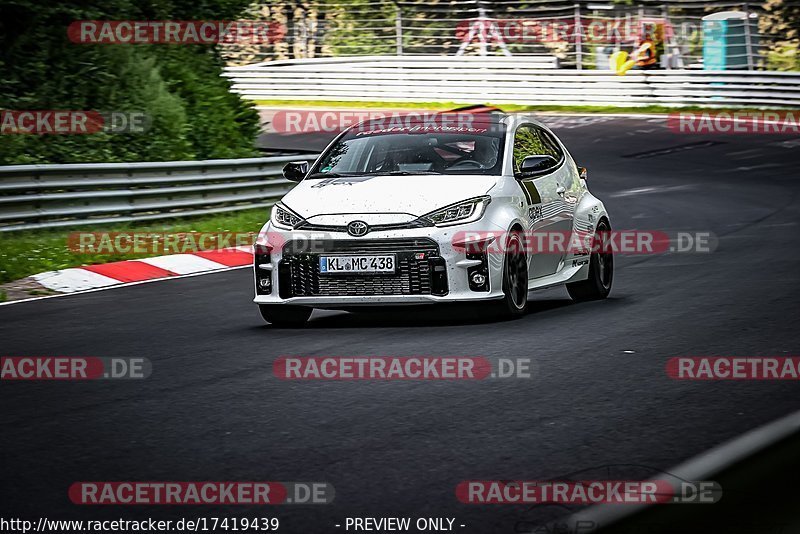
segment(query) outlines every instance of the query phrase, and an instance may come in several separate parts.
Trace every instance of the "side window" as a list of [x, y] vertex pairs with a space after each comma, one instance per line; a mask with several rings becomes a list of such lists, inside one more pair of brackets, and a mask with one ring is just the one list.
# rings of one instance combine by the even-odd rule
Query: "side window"
[[514, 138], [513, 159], [515, 173], [519, 172], [521, 164], [525, 157], [536, 155], [550, 155], [558, 161], [561, 161], [563, 154], [556, 142], [550, 136], [547, 132], [531, 124], [523, 124], [517, 130]]

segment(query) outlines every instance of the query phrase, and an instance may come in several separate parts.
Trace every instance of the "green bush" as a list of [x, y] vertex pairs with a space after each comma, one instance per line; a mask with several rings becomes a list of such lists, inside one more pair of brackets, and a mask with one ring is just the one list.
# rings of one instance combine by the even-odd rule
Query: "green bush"
[[160, 45], [78, 44], [68, 41], [67, 28], [75, 20], [208, 20], [235, 19], [249, 2], [241, 0], [216, 0], [149, 2], [112, 0], [89, 6], [80, 0], [57, 2], [30, 0], [0, 0], [0, 110], [78, 110], [142, 112], [151, 117], [152, 125], [146, 133], [117, 134], [103, 133], [80, 135], [0, 135], [0, 164], [148, 161], [256, 156], [254, 143], [258, 130], [258, 115], [253, 107], [230, 92], [229, 82], [221, 77], [222, 63], [215, 47], [198, 45]]
[[776, 46], [767, 52], [767, 70], [787, 71], [800, 70], [800, 56], [798, 53], [798, 46], [796, 45], [790, 45]]

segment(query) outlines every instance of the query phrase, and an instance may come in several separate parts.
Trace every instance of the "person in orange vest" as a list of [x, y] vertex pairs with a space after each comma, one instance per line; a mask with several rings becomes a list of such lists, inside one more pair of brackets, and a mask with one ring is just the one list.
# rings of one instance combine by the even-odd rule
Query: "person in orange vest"
[[635, 53], [637, 67], [644, 70], [656, 68], [657, 66], [656, 48], [654, 42], [649, 34], [645, 34], [645, 38], [640, 44]]

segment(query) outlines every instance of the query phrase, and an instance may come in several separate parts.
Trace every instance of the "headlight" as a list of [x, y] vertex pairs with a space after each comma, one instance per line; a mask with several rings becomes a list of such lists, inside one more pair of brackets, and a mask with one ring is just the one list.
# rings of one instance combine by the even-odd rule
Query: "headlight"
[[446, 226], [454, 224], [460, 224], [477, 221], [482, 217], [485, 211], [486, 207], [491, 201], [491, 197], [486, 196], [475, 198], [460, 202], [440, 209], [423, 216], [437, 226]]
[[272, 223], [279, 228], [292, 229], [301, 222], [304, 220], [299, 216], [280, 203], [276, 203], [272, 210], [271, 217]]

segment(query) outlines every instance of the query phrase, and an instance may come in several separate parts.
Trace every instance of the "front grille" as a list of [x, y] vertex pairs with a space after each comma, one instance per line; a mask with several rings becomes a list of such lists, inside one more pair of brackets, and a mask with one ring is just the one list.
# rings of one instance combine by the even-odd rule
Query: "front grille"
[[[419, 218], [408, 222], [379, 224], [369, 225], [369, 231], [372, 232], [431, 227], [434, 225], [424, 218]], [[296, 230], [315, 231], [340, 232], [347, 233], [347, 225], [328, 225], [312, 223], [307, 221], [303, 221], [293, 228]]]
[[[366, 240], [332, 241], [317, 243], [313, 253], [295, 253], [299, 248], [297, 244], [287, 242], [279, 268], [279, 295], [283, 298], [302, 296], [359, 296], [447, 294], [446, 277], [433, 276], [434, 270], [442, 270], [444, 265], [435, 242], [429, 239], [389, 239], [372, 241]], [[321, 275], [319, 271], [319, 257], [326, 254], [396, 254], [397, 270], [392, 274], [349, 274]], [[420, 253], [424, 254], [424, 259], [415, 258]]]

